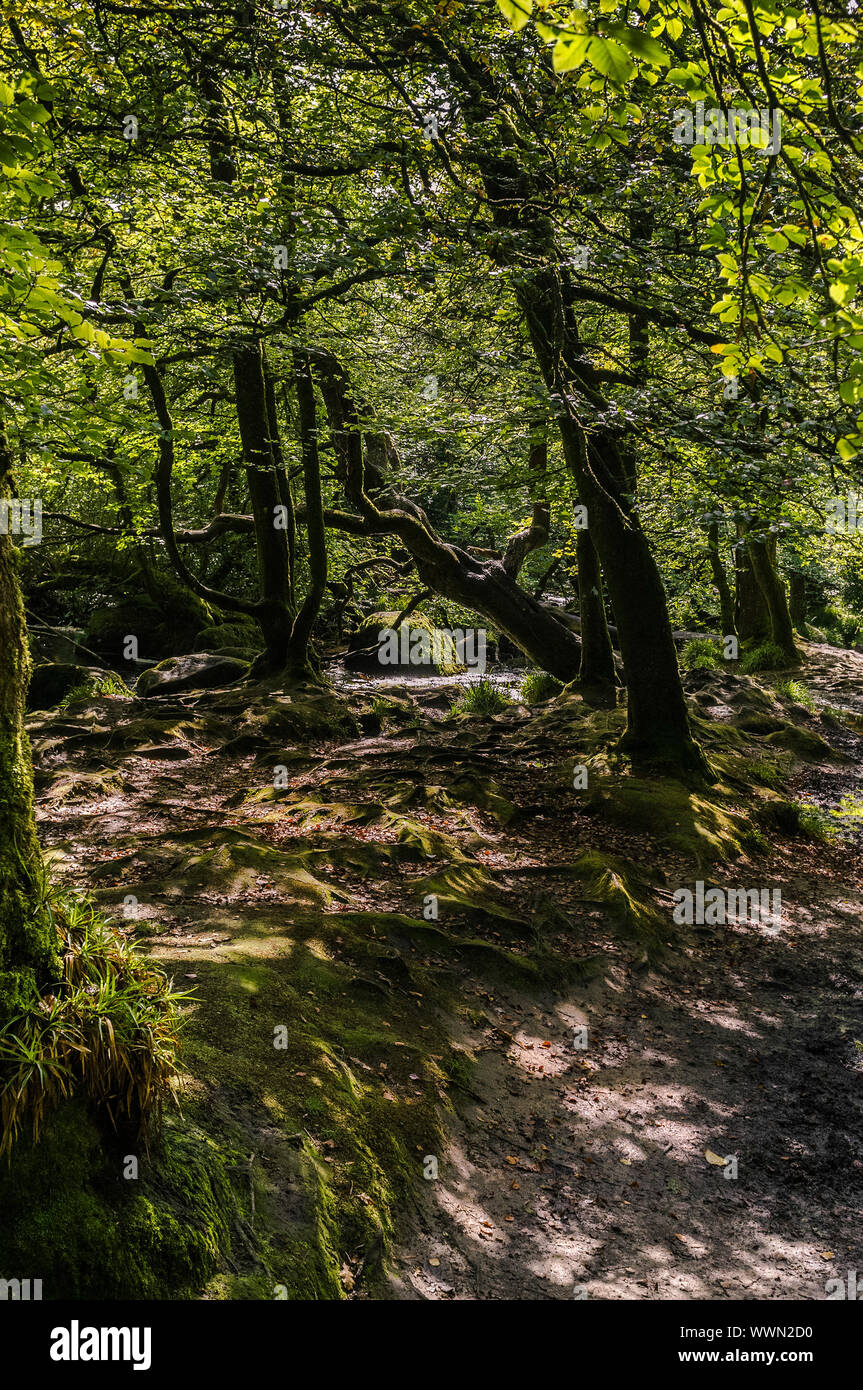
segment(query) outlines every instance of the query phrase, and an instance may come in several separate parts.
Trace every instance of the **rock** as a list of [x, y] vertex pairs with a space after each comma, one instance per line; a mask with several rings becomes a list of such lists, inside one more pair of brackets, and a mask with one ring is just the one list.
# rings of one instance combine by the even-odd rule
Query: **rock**
[[214, 654], [197, 653], [185, 656], [172, 657], [143, 672], [138, 681], [137, 694], [143, 698], [177, 694], [194, 689], [209, 689], [233, 683], [247, 674], [249, 667], [247, 662]]
[[99, 669], [70, 663], [46, 663], [35, 667], [32, 675], [27, 698], [27, 710], [49, 709], [60, 703], [73, 689], [83, 686], [90, 686], [95, 679], [106, 674]]
[[260, 653], [257, 649], [250, 647], [225, 646], [211, 649], [213, 654], [223, 657], [231, 657], [245, 661], [251, 664]]
[[146, 659], [163, 659], [179, 652], [192, 652], [195, 646], [195, 637], [211, 615], [207, 605], [181, 587], [165, 582], [157, 604], [147, 593], [132, 594], [117, 604], [100, 607], [93, 611], [86, 632], [85, 645], [110, 661], [128, 660], [128, 637], [137, 638], [137, 649], [132, 655]]
[[371, 614], [350, 638], [344, 661], [345, 669], [384, 675], [409, 673], [416, 676], [448, 675], [463, 670], [453, 639], [444, 629], [438, 629], [422, 614], [414, 613], [398, 627], [398, 640], [379, 639], [379, 632], [393, 633], [398, 611]]
[[237, 621], [232, 623], [215, 624], [202, 628], [195, 636], [191, 650], [209, 653], [218, 653], [231, 648], [249, 650], [255, 655], [263, 649], [261, 630], [257, 624], [252, 621], [245, 622]]

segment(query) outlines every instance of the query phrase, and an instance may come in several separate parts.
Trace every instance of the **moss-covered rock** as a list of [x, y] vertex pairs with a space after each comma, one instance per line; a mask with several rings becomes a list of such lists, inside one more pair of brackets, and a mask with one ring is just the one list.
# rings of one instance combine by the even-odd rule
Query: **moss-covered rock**
[[126, 641], [129, 636], [137, 637], [139, 658], [152, 660], [195, 650], [195, 638], [204, 626], [213, 623], [209, 606], [184, 587], [165, 577], [160, 582], [157, 601], [148, 593], [131, 594], [118, 603], [96, 608], [90, 616], [84, 640], [85, 645], [110, 661], [118, 663], [126, 657]]
[[94, 683], [106, 673], [98, 668], [71, 663], [47, 663], [35, 667], [31, 677], [27, 698], [28, 711], [45, 710], [58, 706], [73, 690], [93, 688]]
[[188, 691], [209, 689], [230, 684], [242, 678], [249, 670], [247, 663], [230, 658], [198, 653], [190, 655], [170, 658], [143, 672], [138, 682], [137, 693], [143, 698], [184, 693]]
[[237, 622], [211, 624], [202, 628], [196, 633], [192, 650], [203, 652], [214, 652], [233, 647], [257, 653], [264, 649], [260, 627], [251, 620]]
[[459, 658], [454, 641], [447, 631], [437, 628], [425, 615], [415, 612], [395, 629], [395, 624], [399, 615], [397, 611], [384, 611], [371, 615], [350, 638], [344, 664], [350, 669], [378, 674], [411, 673], [415, 675], [451, 675], [465, 669]]

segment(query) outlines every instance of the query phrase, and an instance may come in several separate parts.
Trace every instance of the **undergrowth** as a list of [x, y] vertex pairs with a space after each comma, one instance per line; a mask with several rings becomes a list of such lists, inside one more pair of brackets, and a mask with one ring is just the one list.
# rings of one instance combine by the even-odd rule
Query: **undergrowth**
[[58, 706], [58, 710], [65, 710], [74, 702], [99, 696], [132, 697], [132, 692], [120, 675], [113, 672], [107, 672], [103, 675], [98, 676], [87, 682], [78, 685], [68, 692]]
[[28, 1006], [11, 1017], [0, 1030], [0, 1155], [10, 1152], [24, 1124], [31, 1126], [34, 1143], [38, 1140], [46, 1113], [77, 1094], [99, 1104], [115, 1126], [122, 1120], [136, 1121], [144, 1147], [160, 1128], [163, 1106], [177, 1071], [180, 1020], [176, 1005], [187, 995], [174, 992], [169, 978], [142, 957], [97, 914], [91, 905], [50, 888], [44, 898], [58, 934], [62, 977], [40, 991], [35, 985]]
[[482, 715], [490, 715], [502, 712], [509, 706], [510, 702], [506, 695], [489, 678], [485, 677], [466, 686], [461, 696], [453, 705], [453, 710]]

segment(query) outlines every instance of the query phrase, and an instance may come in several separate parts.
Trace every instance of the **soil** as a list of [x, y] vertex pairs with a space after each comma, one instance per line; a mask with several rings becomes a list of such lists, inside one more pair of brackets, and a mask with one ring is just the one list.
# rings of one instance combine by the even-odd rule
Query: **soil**
[[[98, 700], [35, 720], [32, 731], [40, 769], [40, 833], [63, 877], [93, 891], [103, 907], [183, 980], [195, 979], [203, 1001], [219, 964], [250, 958], [250, 937], [285, 900], [278, 871], [251, 870], [233, 854], [196, 879], [191, 852], [238, 840], [277, 850], [355, 844], [372, 859], [314, 871], [333, 892], [303, 905], [323, 918], [346, 911], [419, 914], [416, 892], [430, 866], [394, 852], [409, 834], [430, 836], [428, 858], [477, 866], [502, 890], [499, 904], [449, 903], [445, 924], [519, 951], [525, 924], [542, 914], [556, 949], [582, 973], [563, 988], [492, 979], [474, 951], [447, 968], [462, 1008], [428, 1006], [473, 1070], [449, 1091], [448, 1148], [436, 1157], [439, 1176], [418, 1181], [417, 1205], [402, 1212], [385, 1295], [397, 1299], [820, 1299], [827, 1280], [863, 1267], [863, 965], [861, 832], [853, 798], [863, 796], [856, 714], [863, 716], [863, 655], [811, 645], [803, 679], [817, 710], [799, 710], [837, 754], [794, 765], [791, 795], [826, 814], [850, 797], [829, 841], [770, 834], [770, 854], [713, 869], [713, 882], [782, 889], [782, 926], [745, 921], [690, 929], [683, 940], [648, 964], [610, 925], [607, 912], [564, 872], [579, 852], [590, 848], [651, 869], [666, 913], [673, 888], [711, 874], [684, 861], [648, 826], [623, 829], [583, 812], [552, 774], [579, 750], [551, 737], [539, 711], [516, 709], [493, 718], [451, 721], [441, 691], [395, 692], [394, 719], [356, 739], [295, 744], [288, 789], [276, 803], [244, 799], [264, 782], [260, 748], [237, 749], [238, 715], [213, 693], [171, 701]], [[394, 820], [350, 821], [331, 812], [337, 801], [393, 808]], [[720, 683], [703, 696], [700, 707], [720, 723], [730, 712]], [[438, 797], [456, 774], [472, 778], [476, 796]], [[325, 807], [311, 838], [298, 807], [312, 797]], [[347, 1296], [369, 1297], [362, 1279], [347, 1275]], [[266, 1122], [249, 1117], [250, 1143], [257, 1144]], [[131, 921], [121, 905], [134, 898]]]

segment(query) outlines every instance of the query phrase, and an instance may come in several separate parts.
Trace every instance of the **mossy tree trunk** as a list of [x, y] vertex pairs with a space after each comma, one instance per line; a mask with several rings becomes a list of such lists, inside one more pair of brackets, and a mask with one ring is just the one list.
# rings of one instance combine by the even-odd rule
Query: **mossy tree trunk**
[[302, 455], [310, 584], [292, 628], [288, 650], [289, 666], [295, 675], [314, 675], [314, 667], [310, 652], [311, 635], [326, 589], [328, 565], [318, 443], [317, 415], [314, 386], [308, 353], [296, 348], [293, 357], [294, 362]]
[[795, 643], [793, 628], [785, 588], [773, 559], [768, 541], [763, 535], [751, 533], [747, 538], [747, 546], [754, 573], [765, 600], [769, 618], [771, 641], [782, 651], [784, 660], [790, 665], [799, 664], [801, 657]]
[[713, 579], [719, 598], [722, 636], [738, 636], [735, 621], [734, 602], [720, 551], [718, 522], [714, 521], [707, 527], [708, 547], [708, 555]]
[[276, 525], [283, 505], [272, 446], [272, 433], [275, 423], [268, 406], [260, 342], [241, 344], [234, 350], [233, 359], [237, 413], [246, 467], [246, 477], [255, 526], [260, 598], [255, 615], [260, 625], [267, 649], [257, 674], [281, 671], [286, 664], [293, 617], [290, 605], [291, 580], [287, 525]]
[[[33, 983], [41, 985], [51, 979], [56, 969], [56, 939], [50, 918], [41, 906], [42, 861], [36, 834], [33, 799], [33, 774], [29, 742], [24, 725], [25, 700], [31, 670], [23, 605], [11, 536], [0, 534], [0, 1024], [17, 1011], [32, 992]], [[6, 435], [0, 430], [0, 498], [8, 497], [12, 458]]]
[[770, 629], [770, 619], [763, 592], [757, 580], [745, 539], [748, 527], [744, 521], [738, 521], [737, 527], [738, 541], [734, 549], [735, 569], [735, 592], [734, 615], [736, 630], [741, 641], [757, 641], [766, 638]]
[[807, 618], [806, 587], [804, 575], [801, 570], [792, 570], [789, 575], [789, 609], [794, 628], [803, 635], [807, 636]]
[[[710, 776], [709, 765], [691, 734], [662, 580], [631, 499], [634, 482], [632, 466], [622, 442], [608, 428], [598, 428], [588, 435], [571, 400], [576, 392], [597, 408], [606, 404], [579, 372], [583, 354], [574, 321], [565, 306], [562, 281], [556, 266], [548, 265], [536, 274], [522, 276], [515, 291], [525, 317], [534, 352], [552, 399], [559, 402], [558, 423], [564, 455], [588, 514], [590, 532], [607, 584], [615, 616], [627, 690], [627, 727], [621, 745], [639, 765], [661, 765], [686, 775]], [[550, 259], [556, 250], [537, 228], [541, 249], [536, 259]], [[506, 205], [503, 193], [488, 179], [487, 187], [497, 206]]]
[[596, 549], [587, 529], [579, 529], [576, 538], [579, 604], [582, 648], [579, 679], [584, 686], [613, 687], [617, 681], [612, 648], [603, 599], [601, 569]]

